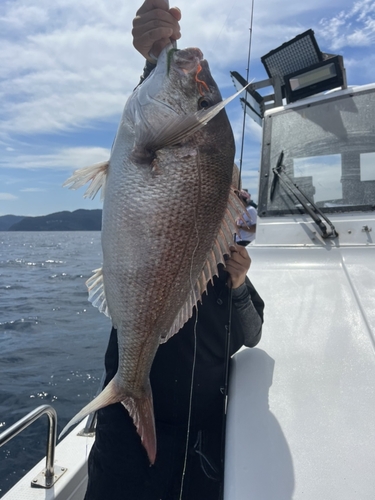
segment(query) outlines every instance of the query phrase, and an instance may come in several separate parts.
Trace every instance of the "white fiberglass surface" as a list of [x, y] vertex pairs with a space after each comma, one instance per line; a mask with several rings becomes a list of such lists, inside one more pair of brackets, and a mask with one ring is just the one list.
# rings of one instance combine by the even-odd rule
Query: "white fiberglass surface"
[[243, 350], [235, 356], [231, 380], [227, 435], [225, 500], [314, 500], [318, 499], [341, 500], [373, 500], [375, 488], [375, 421], [374, 417], [375, 401], [374, 381], [375, 377], [374, 335], [375, 331], [374, 293], [375, 254], [372, 248], [346, 249], [344, 253], [339, 249], [282, 249], [248, 248], [253, 261], [249, 276], [266, 304], [263, 337], [257, 348]]

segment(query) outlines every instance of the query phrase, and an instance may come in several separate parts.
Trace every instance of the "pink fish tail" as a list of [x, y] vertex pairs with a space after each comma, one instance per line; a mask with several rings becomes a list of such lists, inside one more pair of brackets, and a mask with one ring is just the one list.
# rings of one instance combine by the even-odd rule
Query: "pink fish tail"
[[62, 437], [71, 426], [78, 423], [78, 422], [91, 413], [96, 411], [108, 405], [120, 402], [123, 398], [124, 394], [119, 392], [113, 379], [109, 383], [97, 397], [83, 408], [79, 413], [72, 418], [64, 428], [60, 434], [58, 438]]
[[137, 398], [129, 397], [122, 401], [122, 403], [128, 411], [133, 420], [134, 424], [141, 439], [143, 445], [146, 451], [151, 464], [154, 464], [156, 456], [156, 437], [153, 404], [151, 390], [149, 394], [143, 398]]

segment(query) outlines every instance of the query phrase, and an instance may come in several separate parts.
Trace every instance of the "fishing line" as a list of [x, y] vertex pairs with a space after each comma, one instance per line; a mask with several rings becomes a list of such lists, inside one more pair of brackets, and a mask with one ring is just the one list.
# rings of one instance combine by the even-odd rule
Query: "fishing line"
[[[193, 331], [194, 335], [194, 344], [193, 359], [191, 379], [189, 398], [189, 410], [188, 414], [187, 427], [186, 440], [184, 462], [181, 480], [181, 484], [180, 491], [179, 500], [182, 500], [183, 491], [187, 465], [188, 451], [189, 447], [190, 431], [192, 411], [193, 391], [196, 364], [197, 342], [197, 332], [198, 312], [198, 308], [196, 303], [196, 311], [194, 327]], [[191, 291], [195, 285], [192, 279], [193, 264], [193, 260], [199, 246], [199, 234], [197, 224], [197, 212], [194, 220], [197, 239], [196, 245], [193, 251], [190, 268], [190, 279]]]
[[184, 464], [182, 473], [180, 493], [179, 500], [182, 500], [182, 498], [184, 483], [186, 473], [188, 452], [189, 447], [190, 431], [191, 419], [192, 411], [193, 389], [194, 380], [195, 374], [196, 358], [197, 346], [197, 340], [196, 329], [198, 318], [198, 309], [196, 309], [196, 317], [194, 327], [194, 352], [192, 370], [191, 384], [190, 388], [189, 405], [189, 410], [187, 426], [186, 443], [185, 449]]
[[238, 2], [235, 1], [230, 10], [225, 20], [225, 21], [222, 26], [218, 33], [216, 40], [219, 40], [221, 33], [228, 22], [228, 20], [232, 12], [236, 6], [236, 3]]

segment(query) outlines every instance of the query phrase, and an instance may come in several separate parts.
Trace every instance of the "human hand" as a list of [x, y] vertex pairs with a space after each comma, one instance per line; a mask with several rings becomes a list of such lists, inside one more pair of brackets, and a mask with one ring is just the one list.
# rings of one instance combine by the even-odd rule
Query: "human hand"
[[251, 260], [249, 255], [245, 247], [240, 245], [235, 244], [230, 247], [231, 254], [225, 262], [225, 268], [229, 275], [228, 285], [232, 288], [237, 288], [245, 282], [245, 278], [251, 264]]
[[136, 17], [133, 20], [133, 28], [132, 32], [133, 38], [133, 45], [147, 60], [153, 63], [155, 62], [154, 58], [149, 54], [158, 57], [163, 48], [169, 44], [171, 40], [178, 40], [181, 36], [179, 22], [181, 18], [181, 11], [176, 7], [169, 8], [169, 4], [168, 0], [145, 0], [143, 4], [136, 13]]

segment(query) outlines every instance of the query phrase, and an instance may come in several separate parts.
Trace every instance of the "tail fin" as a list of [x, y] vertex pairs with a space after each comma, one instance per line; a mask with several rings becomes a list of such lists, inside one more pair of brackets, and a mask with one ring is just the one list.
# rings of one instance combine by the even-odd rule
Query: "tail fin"
[[59, 435], [59, 439], [65, 434], [72, 425], [76, 424], [85, 417], [91, 413], [111, 404], [121, 402], [128, 411], [133, 420], [135, 426], [148, 455], [151, 464], [154, 464], [156, 455], [156, 437], [151, 387], [147, 392], [148, 395], [143, 398], [126, 397], [123, 392], [120, 392], [113, 379], [96, 398], [87, 405], [76, 415], [70, 420]]
[[68, 430], [72, 425], [76, 424], [89, 414], [98, 410], [106, 406], [119, 402], [124, 398], [123, 394], [119, 393], [113, 380], [110, 381], [110, 382], [98, 396], [92, 401], [88, 404], [77, 414], [71, 419], [61, 432], [58, 438], [60, 439]]
[[135, 427], [136, 425], [137, 432], [141, 438], [142, 443], [146, 451], [151, 464], [154, 464], [156, 456], [156, 437], [153, 406], [152, 395], [151, 390], [148, 396], [141, 399], [129, 397], [122, 401], [121, 402], [128, 411], [133, 420]]

